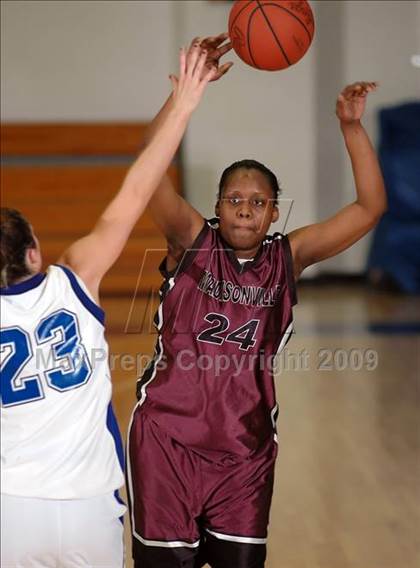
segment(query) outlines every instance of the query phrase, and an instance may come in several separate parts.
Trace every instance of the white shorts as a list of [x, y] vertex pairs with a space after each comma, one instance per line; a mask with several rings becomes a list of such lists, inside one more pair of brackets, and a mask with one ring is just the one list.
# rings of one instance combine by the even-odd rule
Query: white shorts
[[114, 494], [79, 500], [60, 500], [19, 497], [1, 494], [1, 568], [123, 568], [124, 562], [123, 524], [121, 518], [127, 508], [116, 500]]

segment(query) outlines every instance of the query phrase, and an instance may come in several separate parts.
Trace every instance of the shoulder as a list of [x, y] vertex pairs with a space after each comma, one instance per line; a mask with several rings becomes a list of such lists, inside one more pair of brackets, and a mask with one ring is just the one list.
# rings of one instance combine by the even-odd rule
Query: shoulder
[[219, 221], [216, 217], [212, 219], [204, 219], [203, 224], [199, 232], [191, 246], [187, 249], [177, 243], [168, 240], [167, 244], [168, 250], [168, 254], [163, 260], [160, 266], [160, 271], [164, 277], [168, 278], [185, 270], [191, 264], [198, 252], [214, 247], [219, 239], [219, 231], [218, 233]]
[[91, 293], [89, 289], [80, 277], [71, 269], [67, 266], [59, 264], [49, 266], [48, 273], [55, 277], [66, 283], [71, 289], [74, 294], [87, 311], [92, 315], [104, 326], [105, 316], [103, 309], [99, 305], [95, 298]]
[[285, 234], [277, 232], [272, 235], [266, 235], [266, 236], [263, 242], [265, 246], [277, 248], [280, 254], [284, 255], [286, 259], [293, 267], [293, 272], [295, 275], [296, 279], [299, 274], [297, 270], [296, 253], [296, 233], [295, 231], [291, 233]]

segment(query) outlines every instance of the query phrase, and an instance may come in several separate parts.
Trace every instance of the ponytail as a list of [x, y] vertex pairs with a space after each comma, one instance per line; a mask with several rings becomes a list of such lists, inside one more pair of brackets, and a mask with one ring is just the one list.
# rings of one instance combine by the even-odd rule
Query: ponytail
[[29, 223], [19, 211], [9, 208], [1, 208], [0, 209], [0, 287], [6, 287], [12, 285], [18, 280], [30, 274], [29, 270], [26, 263], [26, 252], [28, 248], [32, 248], [36, 246], [31, 227]]

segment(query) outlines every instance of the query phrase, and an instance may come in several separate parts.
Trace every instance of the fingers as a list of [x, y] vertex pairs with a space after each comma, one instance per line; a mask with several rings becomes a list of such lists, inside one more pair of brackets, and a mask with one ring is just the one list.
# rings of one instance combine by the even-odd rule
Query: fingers
[[201, 77], [205, 75], [205, 69], [208, 55], [207, 51], [201, 48], [197, 42], [187, 49], [185, 48], [181, 48], [180, 53], [180, 67], [179, 82], [184, 83], [186, 78], [200, 80]]
[[216, 36], [214, 38], [215, 43], [219, 44], [224, 42], [229, 36], [228, 32], [224, 32], [220, 34], [219, 34]]
[[222, 43], [228, 39], [228, 33], [222, 33], [216, 36], [211, 36], [203, 38], [197, 38], [195, 39], [200, 39], [200, 46], [206, 49], [215, 49], [219, 47]]
[[226, 62], [226, 63], [222, 65], [217, 69], [216, 70], [216, 74], [214, 78], [211, 80], [215, 80], [220, 78], [227, 73], [234, 64], [233, 62]]
[[349, 99], [359, 97], [366, 97], [368, 93], [373, 91], [377, 89], [378, 84], [375, 82], [357, 82], [352, 84], [351, 84], [344, 88], [340, 94], [346, 99]]
[[201, 84], [203, 88], [207, 83], [216, 79], [218, 74], [218, 70], [216, 66], [212, 66], [205, 74], [202, 79]]
[[180, 78], [181, 80], [184, 78], [186, 71], [186, 57], [187, 59], [186, 51], [184, 47], [180, 48], [179, 57]]
[[198, 36], [191, 41], [190, 48], [197, 44], [204, 48], [210, 46], [214, 48], [218, 46], [228, 39], [229, 36], [227, 32], [225, 32], [215, 36], [202, 37]]
[[375, 89], [378, 85], [377, 82], [365, 82], [359, 81], [361, 82], [356, 82], [345, 87], [344, 91], [354, 91], [371, 90]]
[[212, 57], [217, 60], [219, 59], [228, 52], [232, 49], [232, 44], [230, 41], [216, 49], [212, 52]]
[[219, 41], [212, 43], [203, 41], [200, 45], [202, 48], [207, 50], [209, 55], [209, 59], [214, 62], [218, 63], [220, 58], [227, 53], [232, 49], [232, 43], [229, 41], [223, 45], [219, 45]]
[[202, 37], [195, 37], [190, 44], [189, 51], [191, 51], [194, 47], [198, 46], [208, 51], [210, 55], [213, 60], [217, 60], [230, 50], [232, 46], [231, 42], [226, 43], [225, 45], [221, 45], [229, 38], [228, 33], [222, 33], [216, 36]]
[[193, 74], [197, 64], [202, 55], [202, 51], [199, 45], [200, 44], [194, 44], [192, 48], [189, 51], [187, 55], [186, 62], [186, 73], [191, 77]]
[[201, 52], [199, 55], [196, 65], [193, 71], [192, 72], [194, 76], [200, 80], [201, 77], [206, 63], [207, 55], [207, 51], [205, 50], [200, 50]]
[[188, 60], [188, 64], [192, 60], [190, 59], [192, 55], [196, 62], [197, 61], [201, 51], [201, 44], [202, 38], [198, 37], [195, 37], [192, 41], [189, 47], [186, 51], [186, 56]]
[[189, 47], [189, 51], [193, 49], [192, 48], [196, 46], [200, 46], [203, 39], [202, 37], [195, 37], [191, 42], [190, 46]]

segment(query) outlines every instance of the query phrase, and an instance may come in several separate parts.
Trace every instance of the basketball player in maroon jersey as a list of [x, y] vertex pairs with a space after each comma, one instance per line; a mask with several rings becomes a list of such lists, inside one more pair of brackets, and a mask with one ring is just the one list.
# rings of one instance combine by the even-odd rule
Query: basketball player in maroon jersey
[[[161, 266], [164, 282], [161, 289], [161, 302], [155, 319], [158, 335], [154, 358], [137, 383], [138, 402], [130, 424], [128, 446], [128, 484], [133, 535], [133, 554], [136, 568], [197, 568], [208, 562], [212, 568], [262, 568], [265, 562], [267, 530], [277, 449], [275, 429], [277, 410], [272, 371], [265, 362], [283, 348], [292, 333], [292, 308], [296, 301], [295, 282], [305, 267], [344, 251], [374, 227], [386, 208], [384, 185], [375, 153], [361, 122], [367, 94], [376, 88], [376, 83], [356, 83], [345, 88], [338, 97], [336, 111], [347, 150], [351, 159], [357, 196], [354, 201], [325, 221], [300, 228], [286, 235], [267, 236], [270, 224], [278, 219], [277, 199], [279, 188], [275, 175], [258, 161], [246, 160], [232, 164], [221, 176], [215, 219], [207, 221], [174, 190], [168, 178], [164, 178], [150, 203], [153, 214], [168, 243], [168, 253]], [[230, 49], [226, 34], [192, 42], [190, 53], [199, 44], [208, 50], [208, 64], [218, 66], [217, 79], [230, 69], [230, 63], [218, 67], [220, 57]], [[152, 124], [150, 136], [170, 110], [173, 103], [170, 97]]]

